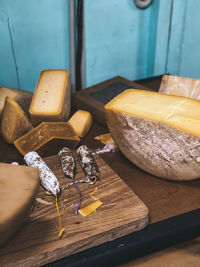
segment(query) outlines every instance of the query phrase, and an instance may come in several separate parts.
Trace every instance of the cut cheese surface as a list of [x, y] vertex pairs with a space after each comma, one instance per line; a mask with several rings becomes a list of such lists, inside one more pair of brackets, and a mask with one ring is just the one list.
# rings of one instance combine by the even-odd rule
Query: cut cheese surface
[[37, 168], [35, 168], [24, 166], [17, 166], [8, 164], [0, 163], [0, 217], [0, 246], [9, 239], [16, 232], [23, 221], [33, 202], [36, 194], [39, 187], [39, 172]]
[[15, 140], [23, 135], [29, 131], [33, 128], [33, 126], [28, 117], [25, 113], [17, 103], [16, 101], [9, 97], [6, 97], [4, 108], [2, 115], [1, 126], [1, 133], [3, 137], [7, 142], [11, 144]]
[[43, 121], [66, 121], [70, 115], [71, 101], [71, 92], [69, 76], [69, 72], [66, 70], [56, 69], [58, 70], [45, 70], [41, 72], [33, 97], [29, 111], [32, 120], [34, 124], [38, 124]]
[[195, 99], [200, 100], [200, 79], [196, 79], [171, 75], [165, 75], [162, 77], [162, 81], [159, 90], [159, 92], [166, 94], [168, 94], [180, 96], [184, 96], [186, 97]]
[[90, 112], [83, 110], [77, 110], [73, 115], [68, 121], [68, 122], [72, 127], [78, 136], [83, 137], [85, 136], [91, 127], [92, 123], [92, 116]]
[[5, 100], [7, 96], [15, 100], [25, 112], [28, 112], [29, 107], [31, 102], [32, 96], [32, 94], [33, 93], [22, 90], [11, 88], [4, 87], [0, 87], [0, 118], [4, 107], [5, 101]]
[[78, 210], [81, 215], [85, 217], [89, 215], [98, 209], [103, 203], [99, 200], [96, 201], [83, 208], [79, 210]]
[[196, 100], [187, 98], [186, 97], [166, 95], [160, 93], [140, 90], [133, 89], [129, 89], [124, 92], [109, 102], [105, 107], [106, 110], [112, 110], [116, 112], [122, 112], [133, 115], [159, 122], [163, 122], [178, 129], [179, 129], [197, 136], [200, 136], [200, 102]]
[[62, 147], [64, 145], [62, 144], [67, 142], [67, 145], [71, 148], [75, 146], [79, 143], [80, 139], [76, 134], [69, 123], [67, 122], [43, 122], [36, 127], [34, 128], [26, 134], [16, 140], [15, 140], [14, 144], [18, 150], [22, 155], [26, 155], [28, 152], [33, 151], [37, 151], [40, 155], [50, 150], [55, 151], [52, 149], [56, 149], [55, 152], [56, 154], [60, 146]]
[[182, 181], [186, 181], [200, 178], [200, 101], [179, 96], [167, 95], [156, 92], [129, 89], [119, 95], [108, 103], [105, 107], [105, 112], [108, 128], [114, 140], [123, 154], [133, 163], [145, 171], [157, 176], [171, 180]]

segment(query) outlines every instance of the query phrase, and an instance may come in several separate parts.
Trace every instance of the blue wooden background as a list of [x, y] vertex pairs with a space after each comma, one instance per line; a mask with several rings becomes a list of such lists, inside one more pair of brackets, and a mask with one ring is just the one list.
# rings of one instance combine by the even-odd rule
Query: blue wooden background
[[[152, 5], [144, 10], [139, 10], [134, 4], [133, 0], [84, 0], [85, 58], [85, 72], [86, 87], [118, 75], [134, 80], [161, 74], [168, 72], [175, 75], [200, 78], [200, 21], [199, 17], [200, 11], [200, 0], [154, 0]], [[0, 0], [0, 86], [14, 87], [33, 91], [37, 82], [41, 70], [51, 68], [66, 68], [70, 70], [69, 27], [69, 15], [68, 0]]]

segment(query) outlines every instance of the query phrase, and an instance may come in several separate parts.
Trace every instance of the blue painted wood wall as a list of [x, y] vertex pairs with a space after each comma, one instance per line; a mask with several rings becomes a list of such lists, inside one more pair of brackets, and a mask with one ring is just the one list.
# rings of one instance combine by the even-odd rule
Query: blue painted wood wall
[[[199, 15], [200, 5], [200, 0], [154, 0], [152, 5], [144, 10], [139, 10], [134, 4], [133, 0], [84, 0], [85, 59], [86, 87], [118, 75], [134, 80], [161, 74], [167, 72], [175, 75], [200, 78], [200, 70], [199, 66], [200, 58], [200, 37], [199, 33], [200, 25]], [[70, 55], [69, 47], [68, 0], [0, 0], [0, 85], [19, 88], [34, 91], [35, 86], [41, 70], [51, 68], [65, 68], [70, 69], [69, 59]]]

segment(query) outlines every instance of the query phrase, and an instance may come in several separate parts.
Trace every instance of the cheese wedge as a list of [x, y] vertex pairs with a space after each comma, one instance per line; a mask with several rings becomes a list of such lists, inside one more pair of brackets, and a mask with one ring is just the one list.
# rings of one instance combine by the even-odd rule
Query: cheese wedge
[[29, 111], [31, 119], [34, 125], [38, 125], [40, 123], [44, 121], [67, 121], [69, 117], [71, 108], [71, 89], [70, 85], [69, 72], [66, 70], [56, 69], [58, 70], [45, 70], [41, 72], [40, 77], [38, 81], [37, 86], [34, 93]]
[[23, 135], [29, 131], [33, 128], [33, 126], [29, 119], [27, 115], [21, 108], [17, 103], [16, 101], [9, 97], [6, 97], [5, 103], [2, 115], [1, 126], [1, 132], [2, 136], [7, 142], [11, 144], [15, 140]]
[[13, 235], [19, 228], [28, 212], [33, 202], [38, 189], [40, 184], [39, 173], [38, 169], [26, 166], [18, 166], [7, 164], [0, 163], [0, 218], [0, 246], [10, 239]]
[[22, 90], [10, 88], [4, 87], [0, 87], [0, 119], [1, 117], [4, 106], [6, 97], [8, 96], [17, 102], [23, 110], [23, 111], [28, 112], [32, 98], [33, 93]]
[[105, 107], [107, 122], [108, 127], [115, 141], [124, 155], [132, 162], [142, 169], [154, 175], [168, 179], [175, 180], [192, 180], [200, 177], [200, 102], [196, 100], [188, 98], [162, 94], [157, 92], [153, 92], [133, 89], [129, 89], [119, 95], [108, 103]]
[[92, 125], [92, 116], [90, 112], [83, 110], [77, 110], [73, 115], [68, 121], [68, 122], [72, 127], [78, 136], [83, 137], [87, 134]]
[[186, 97], [195, 99], [200, 100], [200, 79], [195, 79], [184, 77], [175, 76], [171, 75], [164, 75], [162, 79], [162, 81], [159, 90], [160, 93], [175, 95], [180, 96], [184, 96]]
[[68, 146], [70, 148], [75, 148], [78, 144], [80, 142], [80, 138], [76, 134], [68, 122], [43, 122], [33, 129], [26, 134], [14, 141], [15, 146], [22, 155], [26, 155], [29, 151], [37, 151], [41, 157], [43, 155], [57, 154], [58, 150], [64, 146]]

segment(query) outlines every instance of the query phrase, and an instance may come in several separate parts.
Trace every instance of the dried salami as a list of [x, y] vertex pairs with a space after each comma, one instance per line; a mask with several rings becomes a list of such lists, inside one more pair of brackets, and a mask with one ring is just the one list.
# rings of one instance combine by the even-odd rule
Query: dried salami
[[56, 177], [52, 171], [43, 160], [39, 155], [37, 152], [33, 151], [28, 153], [24, 156], [24, 160], [27, 165], [30, 166], [39, 168], [40, 176], [40, 180], [43, 187], [48, 191], [55, 196], [60, 192], [60, 186], [58, 181]]
[[58, 153], [58, 154], [61, 164], [64, 175], [72, 179], [74, 178], [75, 168], [75, 161], [72, 153], [69, 148], [65, 147], [63, 147]]
[[91, 152], [86, 145], [81, 145], [77, 150], [78, 158], [81, 166], [83, 170], [87, 176], [87, 182], [90, 184], [94, 184], [99, 177], [99, 172], [98, 167], [94, 158]]

